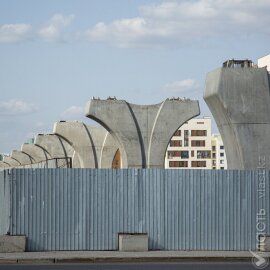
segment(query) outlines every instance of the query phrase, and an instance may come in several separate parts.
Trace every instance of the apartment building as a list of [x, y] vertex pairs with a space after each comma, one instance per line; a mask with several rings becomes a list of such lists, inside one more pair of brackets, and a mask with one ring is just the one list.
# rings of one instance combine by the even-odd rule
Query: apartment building
[[227, 162], [225, 150], [223, 142], [220, 134], [213, 134], [212, 137], [212, 169], [219, 169], [224, 170], [222, 169], [227, 169]]
[[165, 168], [200, 169], [227, 169], [227, 164], [225, 151], [223, 143], [220, 134], [211, 134], [211, 117], [205, 117], [203, 118], [195, 118], [190, 120], [184, 124], [176, 131], [169, 144], [167, 150], [165, 160]]
[[270, 71], [270, 54], [267, 55], [263, 57], [259, 58], [257, 64], [258, 62], [258, 67], [263, 68], [261, 67], [266, 67], [269, 73]]
[[211, 169], [212, 167], [211, 151], [212, 147], [211, 142], [211, 120], [208, 116], [200, 119], [196, 118], [190, 120], [181, 126], [175, 133], [170, 142], [168, 146], [166, 155], [165, 160], [165, 168], [198, 168]]

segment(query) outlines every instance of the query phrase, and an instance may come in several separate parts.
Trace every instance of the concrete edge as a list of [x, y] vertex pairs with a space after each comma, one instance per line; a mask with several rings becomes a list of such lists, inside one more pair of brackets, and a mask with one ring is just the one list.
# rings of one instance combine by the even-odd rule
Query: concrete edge
[[31, 258], [10, 259], [0, 258], [0, 265], [11, 264], [75, 264], [83, 263], [81, 264], [92, 263], [129, 263], [152, 262], [223, 262], [221, 261], [229, 262], [227, 261], [236, 262], [244, 262], [251, 261], [252, 257], [215, 257], [207, 256], [185, 257], [127, 257], [110, 257], [91, 257], [87, 258], [83, 257], [55, 258], [35, 258], [29, 259]]

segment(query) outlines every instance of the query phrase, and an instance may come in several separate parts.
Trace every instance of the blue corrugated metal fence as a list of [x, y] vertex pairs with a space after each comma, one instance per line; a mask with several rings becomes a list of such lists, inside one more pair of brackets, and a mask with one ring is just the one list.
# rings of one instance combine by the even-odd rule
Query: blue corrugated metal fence
[[[24, 234], [28, 237], [27, 249], [32, 251], [49, 250], [118, 250], [118, 233], [149, 233], [149, 249], [182, 250], [256, 250], [256, 215], [262, 207], [269, 214], [269, 172], [265, 173], [265, 196], [260, 198], [259, 185], [261, 181], [257, 171], [235, 171], [189, 170], [138, 169], [114, 170], [110, 169], [15, 169], [8, 175], [11, 189], [10, 210], [10, 235]], [[270, 215], [266, 215], [266, 232], [270, 234], [269, 219]]]

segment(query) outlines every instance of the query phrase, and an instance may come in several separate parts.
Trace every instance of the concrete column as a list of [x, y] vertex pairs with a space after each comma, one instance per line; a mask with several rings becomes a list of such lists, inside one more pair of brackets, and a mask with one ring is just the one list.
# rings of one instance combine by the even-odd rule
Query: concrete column
[[5, 168], [9, 168], [10, 166], [10, 165], [3, 161], [0, 161], [0, 168], [4, 169]]
[[40, 162], [48, 160], [46, 159], [51, 159], [51, 157], [49, 153], [44, 149], [34, 144], [30, 144], [26, 143], [21, 146], [21, 151], [26, 154], [30, 156], [33, 161], [33, 163], [37, 163]]
[[62, 138], [54, 134], [39, 134], [35, 137], [34, 144], [40, 147], [45, 151], [49, 153], [50, 157], [53, 159], [59, 158], [63, 159], [72, 158], [74, 153], [74, 149], [70, 146], [68, 142], [67, 142]]
[[224, 143], [228, 165], [228, 169], [255, 169], [261, 166], [270, 169], [270, 110], [270, 98], [269, 75], [266, 68], [244, 67], [226, 67], [219, 68], [207, 74], [204, 98], [214, 117], [222, 137]]
[[131, 104], [123, 100], [100, 100], [92, 99], [86, 106], [86, 116], [96, 121], [106, 128], [110, 133], [118, 142], [122, 158], [123, 167], [152, 168], [163, 168], [165, 155], [168, 143], [176, 130], [185, 122], [196, 116], [200, 113], [198, 101], [175, 99], [167, 99], [162, 103], [154, 105], [139, 105]]
[[[84, 123], [76, 121], [74, 122], [69, 122], [62, 121], [54, 123], [54, 134], [55, 134], [63, 138], [74, 148], [75, 152], [78, 156], [79, 162], [81, 168], [111, 168], [113, 159], [116, 152], [118, 148], [114, 141], [108, 133], [103, 127], [97, 127], [85, 125]], [[102, 163], [102, 158], [104, 160]]]
[[17, 167], [21, 165], [20, 162], [16, 160], [10, 156], [4, 156], [3, 161], [8, 164], [11, 166], [9, 167]]
[[113, 159], [114, 159], [116, 153], [119, 148], [119, 146], [117, 142], [112, 136], [109, 132], [106, 131], [106, 134], [104, 138], [103, 144], [101, 150], [99, 164], [100, 164], [100, 168], [112, 168]]
[[11, 157], [18, 161], [21, 165], [29, 165], [33, 163], [33, 159], [28, 155], [25, 153], [21, 151], [13, 150], [11, 154]]

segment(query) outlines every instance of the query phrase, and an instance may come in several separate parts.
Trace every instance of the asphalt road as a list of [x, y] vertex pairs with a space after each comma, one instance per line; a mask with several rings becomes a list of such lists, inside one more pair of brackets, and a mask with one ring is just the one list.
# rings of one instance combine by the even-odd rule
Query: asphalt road
[[[229, 269], [231, 270], [235, 269], [240, 270], [254, 270], [256, 269], [251, 262], [204, 262], [180, 262], [178, 263], [132, 263], [110, 264], [65, 264], [43, 265], [0, 265], [0, 269], [11, 270], [58, 270], [88, 270], [86, 269], [95, 270], [125, 270], [123, 269], [133, 270], [137, 269], [142, 270], [162, 270], [160, 269], [173, 270], [185, 269], [194, 270], [204, 270], [211, 269], [209, 270], [219, 269], [225, 270]], [[269, 266], [263, 269], [269, 270], [270, 266]]]

